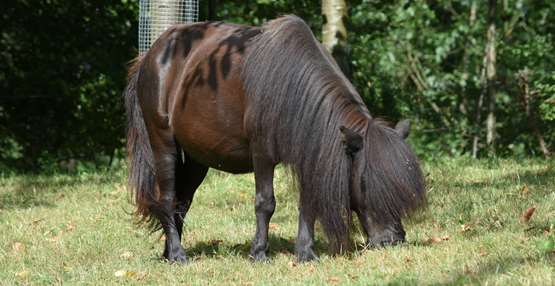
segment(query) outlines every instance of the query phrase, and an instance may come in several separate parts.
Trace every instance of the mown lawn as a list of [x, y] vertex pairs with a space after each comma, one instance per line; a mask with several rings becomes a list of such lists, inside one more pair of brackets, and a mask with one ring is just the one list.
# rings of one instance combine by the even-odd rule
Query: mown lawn
[[[160, 259], [163, 244], [159, 234], [151, 234], [143, 228], [135, 226], [131, 214], [133, 210], [125, 185], [125, 170], [64, 175], [0, 175], [0, 285], [27, 284], [111, 285], [116, 284], [183, 285], [295, 285], [348, 284], [357, 285], [380, 284], [476, 284], [499, 285], [516, 284], [555, 285], [555, 161], [501, 160], [475, 161], [467, 159], [446, 159], [424, 164], [429, 193], [429, 207], [406, 223], [408, 242], [402, 245], [374, 250], [361, 249], [350, 255], [335, 257], [327, 254], [325, 240], [318, 229], [316, 249], [322, 259], [317, 263], [297, 264], [292, 252], [297, 225], [296, 192], [289, 188], [283, 169], [279, 170], [276, 182], [277, 209], [271, 224], [270, 253], [272, 260], [268, 263], [253, 263], [247, 256], [254, 229], [254, 180], [252, 175], [235, 176], [212, 171], [197, 193], [186, 223], [186, 236], [183, 241], [191, 263], [187, 265], [169, 265]], [[528, 222], [523, 222], [522, 214], [533, 206], [536, 210]], [[360, 231], [355, 230], [355, 240], [362, 242]]]

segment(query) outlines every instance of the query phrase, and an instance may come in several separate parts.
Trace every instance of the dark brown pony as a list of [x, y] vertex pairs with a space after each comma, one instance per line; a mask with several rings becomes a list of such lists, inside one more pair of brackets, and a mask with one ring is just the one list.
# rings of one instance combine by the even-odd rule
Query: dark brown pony
[[183, 220], [192, 202], [194, 193], [210, 167], [233, 173], [254, 172], [256, 183], [255, 209], [256, 231], [250, 254], [256, 260], [265, 260], [268, 246], [268, 225], [275, 208], [273, 185], [274, 168], [279, 162], [288, 165], [294, 170], [300, 191], [299, 223], [296, 251], [299, 260], [304, 261], [317, 258], [313, 250], [314, 223], [319, 220], [335, 252], [347, 249], [349, 244], [349, 227], [352, 211], [357, 214], [371, 246], [393, 243], [405, 240], [401, 218], [426, 200], [419, 162], [403, 139], [408, 133], [408, 122], [402, 122], [394, 129], [371, 117], [361, 98], [330, 56], [317, 41], [307, 25], [296, 16], [285, 16], [272, 21], [260, 28], [213, 22], [174, 26], [161, 35], [148, 52], [138, 58], [130, 70], [129, 81], [125, 94], [128, 119], [129, 184], [134, 194], [138, 215], [163, 229], [166, 236], [164, 255], [169, 261], [187, 261], [181, 242]]

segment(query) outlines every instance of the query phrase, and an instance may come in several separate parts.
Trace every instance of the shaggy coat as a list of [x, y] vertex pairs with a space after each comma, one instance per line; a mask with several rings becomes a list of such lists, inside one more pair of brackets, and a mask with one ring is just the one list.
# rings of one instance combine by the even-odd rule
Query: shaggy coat
[[351, 212], [356, 211], [367, 233], [386, 231], [389, 225], [400, 226], [400, 219], [425, 201], [424, 184], [418, 161], [398, 130], [371, 116], [358, 93], [342, 73], [331, 56], [315, 38], [308, 26], [297, 16], [285, 16], [269, 22], [261, 28], [212, 22], [175, 26], [164, 33], [146, 54], [138, 58], [130, 70], [129, 83], [125, 93], [128, 123], [129, 184], [134, 194], [138, 214], [163, 228], [169, 238], [164, 253], [169, 260], [180, 260], [181, 251], [180, 238], [183, 218], [191, 203], [194, 192], [204, 177], [208, 167], [234, 173], [254, 172], [256, 180], [256, 203], [257, 229], [251, 253], [255, 259], [263, 258], [267, 247], [267, 225], [275, 207], [272, 184], [274, 166], [280, 162], [292, 167], [300, 190], [300, 214], [297, 250], [300, 259], [312, 259], [313, 220], [319, 220], [334, 250], [339, 251], [348, 247]]

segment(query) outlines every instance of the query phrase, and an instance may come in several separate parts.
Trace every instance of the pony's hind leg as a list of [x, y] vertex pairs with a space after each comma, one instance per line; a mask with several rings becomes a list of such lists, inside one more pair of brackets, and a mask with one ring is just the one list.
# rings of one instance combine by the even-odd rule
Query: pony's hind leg
[[168, 137], [163, 140], [151, 140], [154, 155], [156, 172], [156, 182], [159, 193], [157, 203], [150, 207], [151, 212], [157, 217], [164, 232], [166, 238], [163, 256], [170, 262], [186, 262], [186, 258], [184, 250], [181, 244], [175, 216], [176, 212], [176, 198], [175, 183], [177, 163], [177, 157], [174, 139]]
[[256, 232], [252, 244], [250, 255], [256, 261], [263, 261], [267, 260], [266, 252], [268, 248], [268, 233], [269, 223], [275, 209], [275, 200], [273, 188], [273, 179], [275, 164], [269, 162], [264, 159], [254, 157], [253, 164], [254, 169], [256, 190], [255, 201], [256, 227]]
[[209, 168], [195, 161], [178, 147], [178, 159], [176, 171], [176, 210], [174, 218], [179, 236], [181, 239], [184, 219], [191, 205], [196, 190], [202, 182], [207, 174], [208, 169]]

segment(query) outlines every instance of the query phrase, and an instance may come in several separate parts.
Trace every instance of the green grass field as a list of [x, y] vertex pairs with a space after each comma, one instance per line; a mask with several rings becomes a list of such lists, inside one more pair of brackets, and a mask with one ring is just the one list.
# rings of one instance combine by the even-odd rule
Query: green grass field
[[[277, 206], [270, 229], [270, 263], [255, 263], [249, 260], [248, 252], [254, 231], [254, 179], [252, 175], [234, 176], [212, 170], [198, 192], [186, 222], [186, 233], [183, 242], [191, 262], [187, 265], [169, 265], [160, 259], [163, 243], [159, 234], [151, 234], [142, 227], [136, 227], [130, 214], [133, 210], [125, 185], [125, 170], [117, 170], [69, 175], [0, 175], [0, 285], [84, 284], [89, 285], [136, 284], [163, 285], [317, 285], [420, 284], [555, 285], [555, 161], [513, 160], [474, 161], [467, 159], [446, 159], [439, 162], [425, 162], [424, 167], [427, 179], [429, 203], [427, 208], [405, 223], [408, 243], [382, 249], [369, 250], [361, 249], [345, 256], [329, 256], [321, 229], [317, 228], [317, 251], [322, 259], [316, 263], [297, 264], [293, 252], [297, 221], [297, 193], [290, 189], [283, 168], [279, 170], [275, 181]], [[523, 221], [522, 214], [533, 206], [536, 210], [527, 223]], [[354, 229], [354, 238], [359, 242], [364, 241], [360, 231]]]

